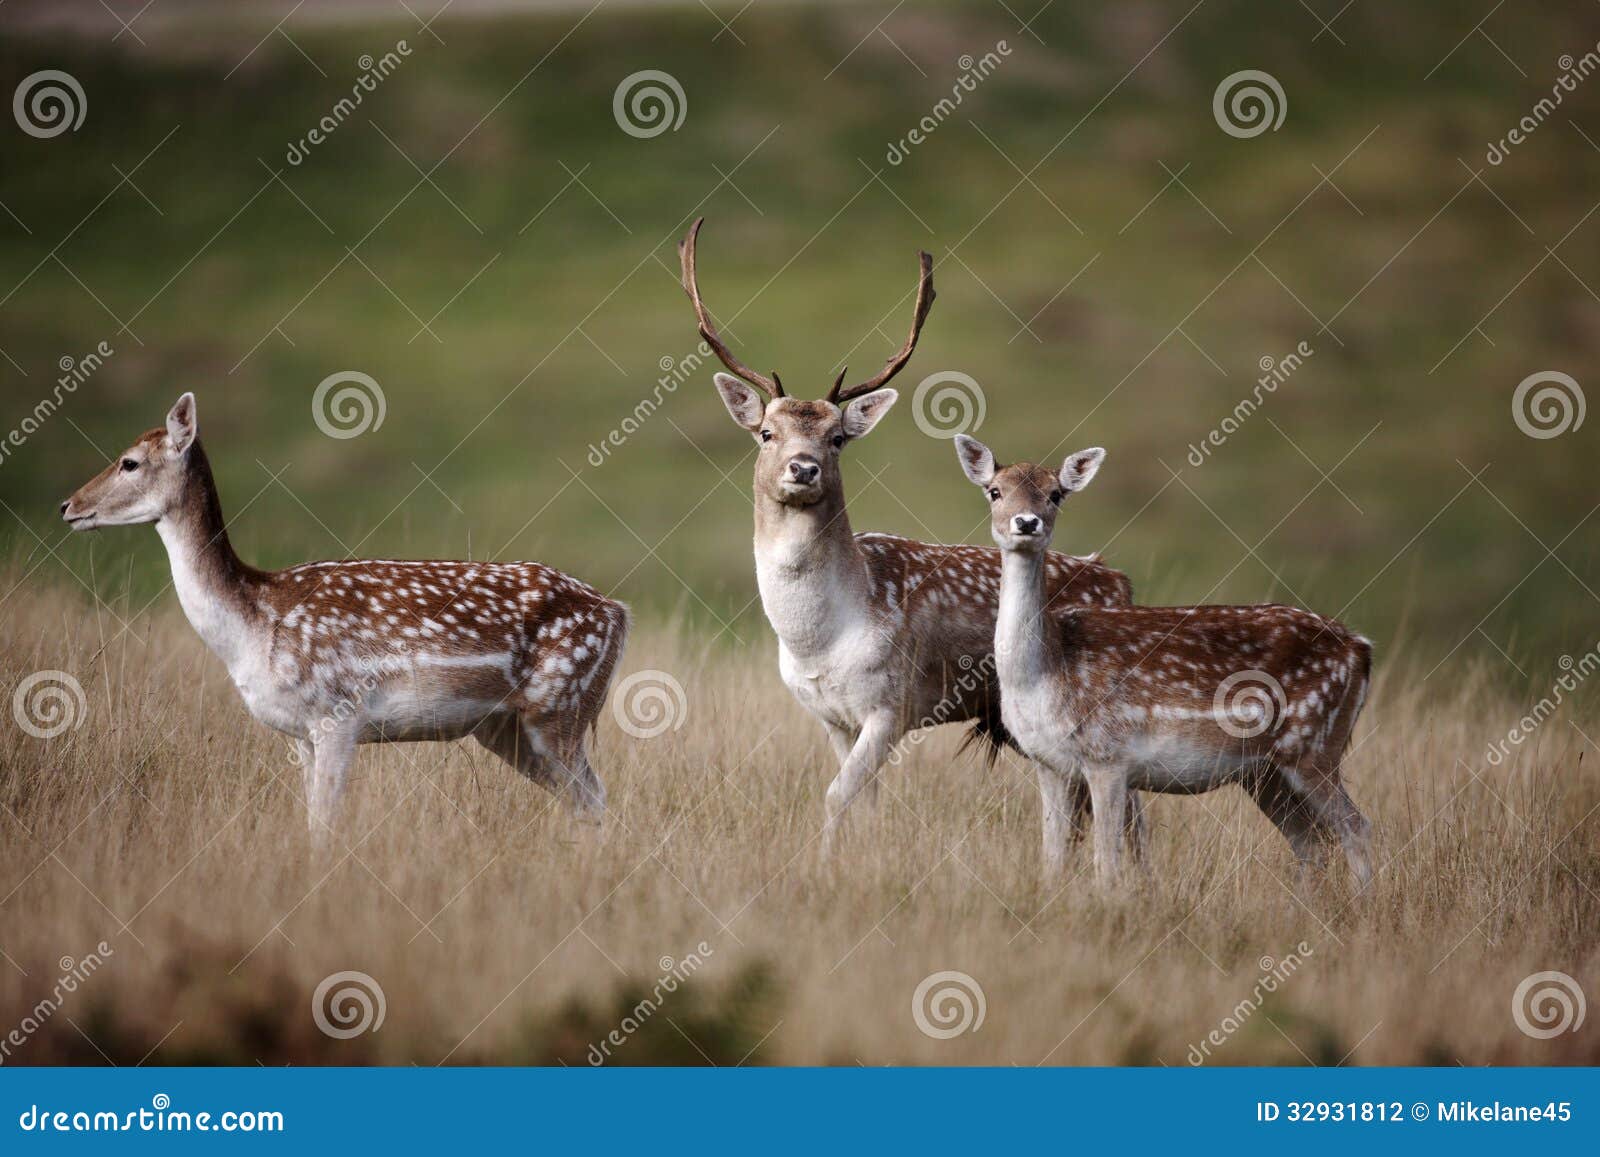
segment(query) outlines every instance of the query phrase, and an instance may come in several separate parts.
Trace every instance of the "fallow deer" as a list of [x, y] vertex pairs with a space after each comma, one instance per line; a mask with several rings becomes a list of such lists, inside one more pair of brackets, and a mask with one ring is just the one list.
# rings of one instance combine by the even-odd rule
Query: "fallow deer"
[[231, 547], [208, 459], [198, 436], [195, 398], [186, 392], [168, 413], [165, 427], [150, 430], [60, 507], [74, 531], [153, 522], [167, 550], [178, 600], [198, 635], [224, 664], [253, 718], [295, 739], [313, 838], [326, 840], [357, 744], [473, 737], [528, 778], [566, 799], [578, 818], [597, 822], [605, 808], [605, 790], [587, 758], [586, 740], [604, 701], [629, 630], [628, 609], [575, 579], [539, 563], [360, 560], [317, 562], [266, 572], [243, 563]]
[[1320, 863], [1332, 838], [1340, 842], [1360, 888], [1372, 877], [1367, 848], [1370, 827], [1341, 782], [1341, 763], [1369, 686], [1372, 644], [1333, 619], [1282, 605], [1078, 608], [1063, 616], [1047, 616], [1047, 554], [1062, 501], [1090, 483], [1105, 456], [1098, 447], [1071, 454], [1059, 471], [1027, 463], [1001, 467], [985, 445], [962, 434], [955, 442], [962, 469], [990, 500], [992, 536], [1001, 550], [1000, 603], [994, 642], [1005, 727], [1024, 751], [1056, 774], [1045, 790], [1064, 792], [1069, 781], [1085, 780], [1094, 804], [1094, 857], [1098, 876], [1106, 881], [1118, 875], [1119, 833], [1100, 817], [1117, 814], [1122, 798], [1132, 790], [1195, 794], [1233, 783], [1241, 784], [1287, 839], [1304, 869]]
[[[823, 723], [840, 766], [826, 796], [825, 855], [832, 847], [842, 814], [864, 787], [876, 791], [878, 770], [907, 731], [941, 723], [974, 721], [970, 739], [987, 744], [991, 761], [1007, 744], [991, 650], [999, 590], [999, 552], [974, 546], [929, 544], [882, 533], [852, 533], [839, 461], [844, 446], [869, 434], [899, 397], [887, 384], [908, 363], [934, 299], [931, 255], [920, 252], [920, 276], [909, 337], [878, 374], [847, 388], [842, 368], [824, 400], [806, 401], [786, 395], [777, 373], [767, 377], [746, 367], [722, 340], [698, 290], [695, 253], [701, 218], [680, 245], [682, 284], [695, 309], [700, 335], [732, 374], [716, 373], [714, 382], [731, 416], [759, 445], [754, 471], [754, 551], [759, 592], [766, 615], [778, 637], [780, 674], [799, 702]], [[1132, 599], [1128, 577], [1091, 557], [1051, 554], [1043, 560], [1052, 613], [1063, 614], [1070, 605], [1123, 605]], [[1045, 856], [1054, 863], [1063, 854], [1069, 833], [1082, 834], [1091, 805], [1086, 791], [1073, 789], [1051, 800], [1043, 815]], [[1144, 829], [1137, 795], [1126, 806], [1126, 820], [1136, 853], [1142, 848]]]

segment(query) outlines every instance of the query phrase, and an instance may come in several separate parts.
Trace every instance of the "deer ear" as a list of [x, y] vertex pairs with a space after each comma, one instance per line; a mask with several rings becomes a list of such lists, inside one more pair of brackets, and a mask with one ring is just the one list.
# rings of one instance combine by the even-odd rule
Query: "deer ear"
[[964, 434], [958, 434], [954, 440], [959, 460], [966, 475], [975, 485], [988, 486], [996, 471], [995, 459], [991, 451], [985, 445], [973, 438]]
[[186, 392], [177, 401], [167, 415], [166, 424], [168, 439], [172, 451], [177, 454], [185, 453], [193, 443], [197, 435], [196, 401], [192, 392]]
[[730, 374], [719, 372], [714, 375], [714, 383], [728, 411], [737, 424], [753, 433], [759, 430], [764, 419], [765, 403], [754, 388]]
[[1086, 487], [1096, 474], [1105, 457], [1105, 450], [1101, 448], [1090, 448], [1067, 456], [1059, 475], [1059, 481], [1063, 490], [1070, 493], [1078, 491]]
[[898, 392], [891, 388], [884, 388], [862, 396], [848, 404], [843, 415], [842, 422], [845, 434], [852, 439], [863, 437], [872, 430], [898, 399]]

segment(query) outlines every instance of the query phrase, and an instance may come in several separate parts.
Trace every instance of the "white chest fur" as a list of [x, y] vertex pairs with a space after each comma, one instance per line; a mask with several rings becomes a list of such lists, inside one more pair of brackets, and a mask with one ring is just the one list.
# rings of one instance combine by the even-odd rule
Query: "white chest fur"
[[271, 645], [263, 626], [258, 626], [240, 608], [235, 598], [219, 591], [192, 544], [188, 543], [178, 529], [163, 520], [156, 527], [168, 550], [174, 588], [186, 616], [207, 647], [222, 661], [252, 716], [269, 727], [297, 734], [304, 734], [305, 704], [271, 669]]
[[820, 718], [841, 727], [859, 727], [867, 715], [884, 703], [892, 637], [869, 603], [860, 577], [837, 568], [809, 565], [778, 549], [757, 555], [757, 578], [764, 610], [779, 640], [780, 675], [802, 705]]

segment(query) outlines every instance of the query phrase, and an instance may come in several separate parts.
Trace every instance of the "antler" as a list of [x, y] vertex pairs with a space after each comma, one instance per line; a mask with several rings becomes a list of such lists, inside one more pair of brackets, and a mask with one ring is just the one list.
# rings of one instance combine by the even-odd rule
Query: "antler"
[[684, 240], [679, 243], [683, 288], [692, 301], [698, 320], [700, 335], [732, 373], [773, 398], [786, 396], [776, 371], [769, 378], [749, 369], [729, 349], [720, 338], [700, 295], [697, 282], [695, 259], [697, 237], [704, 220], [702, 216], [696, 220]]
[[839, 405], [878, 389], [895, 376], [909, 360], [916, 346], [921, 330], [936, 296], [932, 281], [932, 256], [923, 250], [920, 254], [920, 277], [912, 326], [907, 340], [899, 351], [887, 361], [883, 369], [869, 380], [848, 388], [842, 388], [846, 369], [842, 368], [827, 397], [828, 401]]

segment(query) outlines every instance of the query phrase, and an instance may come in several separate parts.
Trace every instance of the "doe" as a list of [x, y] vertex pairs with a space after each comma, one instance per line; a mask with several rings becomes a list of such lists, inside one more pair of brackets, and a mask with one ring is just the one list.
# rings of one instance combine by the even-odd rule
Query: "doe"
[[209, 462], [197, 434], [196, 399], [186, 392], [169, 412], [164, 428], [151, 429], [60, 507], [74, 531], [154, 522], [169, 555], [174, 587], [188, 619], [209, 649], [221, 659], [253, 718], [295, 739], [313, 839], [326, 840], [357, 744], [473, 737], [528, 778], [565, 799], [580, 819], [597, 822], [605, 810], [605, 792], [585, 749], [626, 641], [628, 609], [577, 580], [539, 563], [363, 560], [315, 562], [270, 572], [242, 563], [230, 544]]
[[1065, 792], [1068, 777], [1084, 777], [1094, 803], [1094, 864], [1102, 881], [1119, 874], [1119, 833], [1101, 817], [1117, 815], [1129, 790], [1192, 794], [1239, 782], [1286, 838], [1304, 868], [1321, 864], [1330, 840], [1340, 842], [1359, 886], [1370, 882], [1369, 826], [1341, 782], [1341, 763], [1370, 683], [1371, 644], [1338, 622], [1304, 610], [1280, 605], [1076, 608], [1064, 616], [1046, 616], [1045, 562], [1062, 500], [1090, 483], [1105, 456], [1098, 447], [1071, 454], [1059, 471], [1027, 463], [1001, 467], [985, 445], [962, 434], [956, 447], [963, 470], [985, 493], [991, 507], [991, 532], [1001, 551], [1000, 598], [994, 639], [1004, 725], [1025, 752], [1057, 774], [1045, 792]]

